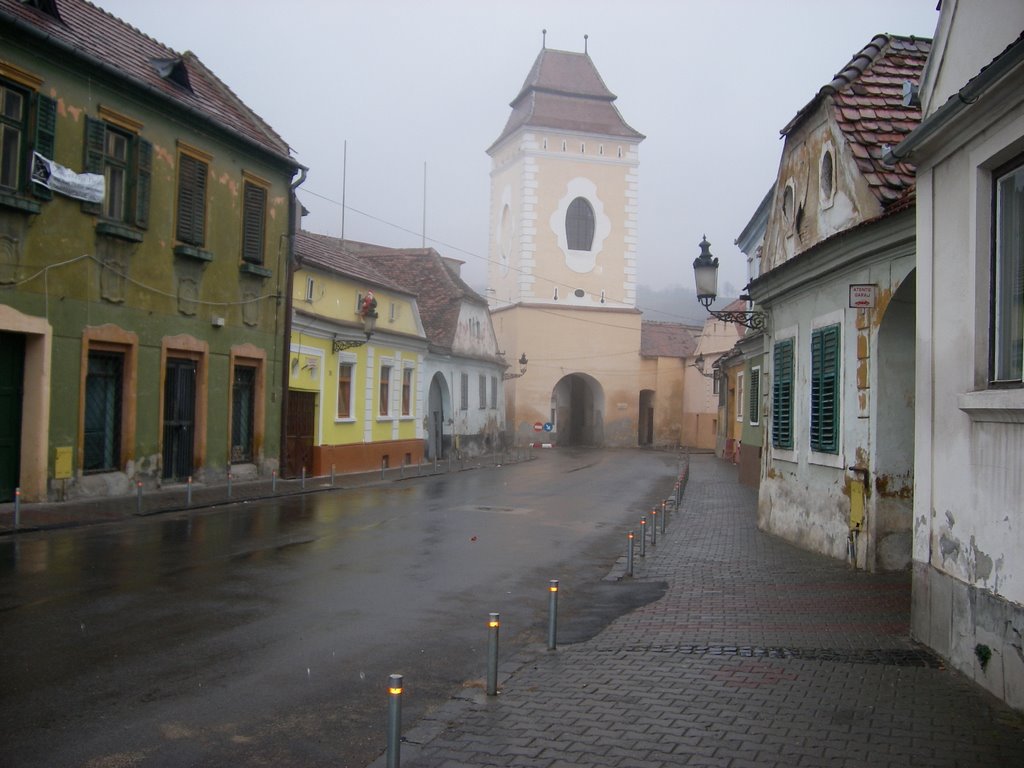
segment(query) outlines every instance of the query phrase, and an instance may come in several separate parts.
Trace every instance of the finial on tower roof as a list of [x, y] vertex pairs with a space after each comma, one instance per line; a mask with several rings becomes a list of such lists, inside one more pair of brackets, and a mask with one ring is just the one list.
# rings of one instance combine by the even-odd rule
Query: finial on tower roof
[[546, 29], [542, 29], [542, 49], [546, 49], [546, 37], [547, 31]]
[[584, 51], [586, 55], [588, 52], [588, 41], [589, 35], [585, 33], [584, 38], [585, 47]]

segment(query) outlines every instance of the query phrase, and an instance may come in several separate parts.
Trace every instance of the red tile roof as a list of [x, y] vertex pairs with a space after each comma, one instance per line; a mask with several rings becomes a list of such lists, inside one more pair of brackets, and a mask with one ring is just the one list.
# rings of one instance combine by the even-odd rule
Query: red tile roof
[[577, 131], [640, 140], [645, 137], [626, 123], [613, 103], [617, 97], [608, 89], [587, 53], [576, 53], [544, 48], [538, 56], [519, 93], [510, 105], [513, 110], [500, 136], [492, 145], [491, 149], [507, 137], [523, 126]]
[[825, 99], [831, 100], [836, 121], [848, 143], [856, 163], [876, 198], [885, 206], [902, 202], [914, 185], [915, 166], [904, 161], [888, 167], [882, 160], [884, 147], [896, 145], [921, 122], [921, 111], [918, 105], [904, 106], [903, 82], [918, 84], [931, 46], [930, 39], [889, 35], [876, 35], [829, 83], [822, 87], [815, 96], [780, 132], [787, 136]]
[[[14, 26], [18, 35], [35, 37], [33, 44], [40, 46], [55, 45], [87, 66], [94, 65], [200, 117], [297, 167], [286, 142], [190, 52], [180, 54], [103, 10], [84, 0], [56, 0], [59, 19], [21, 0], [0, 0], [0, 23]], [[187, 70], [190, 89], [162, 76], [153, 64], [160, 61], [181, 61]]]
[[487, 301], [463, 281], [452, 261], [443, 257], [432, 248], [400, 249], [367, 246], [362, 252], [375, 268], [416, 294], [425, 333], [432, 346], [443, 351], [451, 351], [455, 339], [462, 302], [474, 304], [486, 309]]
[[646, 357], [664, 357], [687, 358], [694, 354], [702, 329], [698, 327], [689, 326], [673, 323], [650, 321], [641, 321], [641, 344], [640, 355]]
[[300, 266], [308, 266], [325, 270], [366, 283], [368, 287], [379, 287], [411, 295], [413, 293], [374, 267], [372, 261], [354, 249], [347, 247], [348, 242], [334, 237], [301, 231], [295, 235], [295, 256]]

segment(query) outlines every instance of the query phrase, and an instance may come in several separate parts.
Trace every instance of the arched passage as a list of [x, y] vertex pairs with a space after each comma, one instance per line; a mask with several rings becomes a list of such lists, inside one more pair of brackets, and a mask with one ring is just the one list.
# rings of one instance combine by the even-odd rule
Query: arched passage
[[895, 292], [885, 311], [878, 328], [876, 364], [877, 377], [873, 417], [874, 433], [873, 481], [871, 491], [873, 514], [869, 524], [874, 551], [869, 555], [874, 567], [880, 570], [895, 570], [907, 567], [911, 563], [914, 466], [915, 342], [916, 330], [915, 307], [916, 276], [913, 270]]
[[452, 406], [450, 389], [444, 375], [440, 372], [436, 372], [431, 380], [428, 395], [428, 414], [426, 444], [426, 459], [443, 458], [451, 444], [451, 432]]
[[604, 413], [605, 409], [603, 388], [597, 380], [587, 374], [575, 373], [563, 377], [555, 386], [552, 392], [552, 410], [555, 416], [555, 428], [559, 445], [601, 446], [604, 442]]

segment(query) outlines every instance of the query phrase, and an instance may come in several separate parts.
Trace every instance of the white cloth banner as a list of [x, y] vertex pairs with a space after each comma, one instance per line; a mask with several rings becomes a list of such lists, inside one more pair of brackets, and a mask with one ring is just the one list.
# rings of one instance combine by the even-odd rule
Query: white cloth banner
[[105, 178], [102, 174], [78, 173], [42, 156], [38, 153], [33, 153], [33, 159], [31, 177], [32, 181], [64, 195], [92, 203], [102, 203], [105, 195]]

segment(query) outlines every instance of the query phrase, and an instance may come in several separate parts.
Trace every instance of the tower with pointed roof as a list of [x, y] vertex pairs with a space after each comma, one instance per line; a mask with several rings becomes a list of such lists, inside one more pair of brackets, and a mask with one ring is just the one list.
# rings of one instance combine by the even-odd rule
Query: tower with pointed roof
[[503, 130], [487, 151], [492, 160], [488, 297], [499, 341], [510, 360], [525, 352], [531, 362], [526, 376], [509, 381], [506, 388], [509, 423], [521, 431], [539, 425], [557, 443], [628, 445], [636, 444], [640, 315], [635, 306], [638, 250], [638, 150], [644, 136], [626, 122], [615, 106], [616, 97], [605, 83], [588, 54], [544, 48], [540, 52], [511, 105], [511, 113]]

